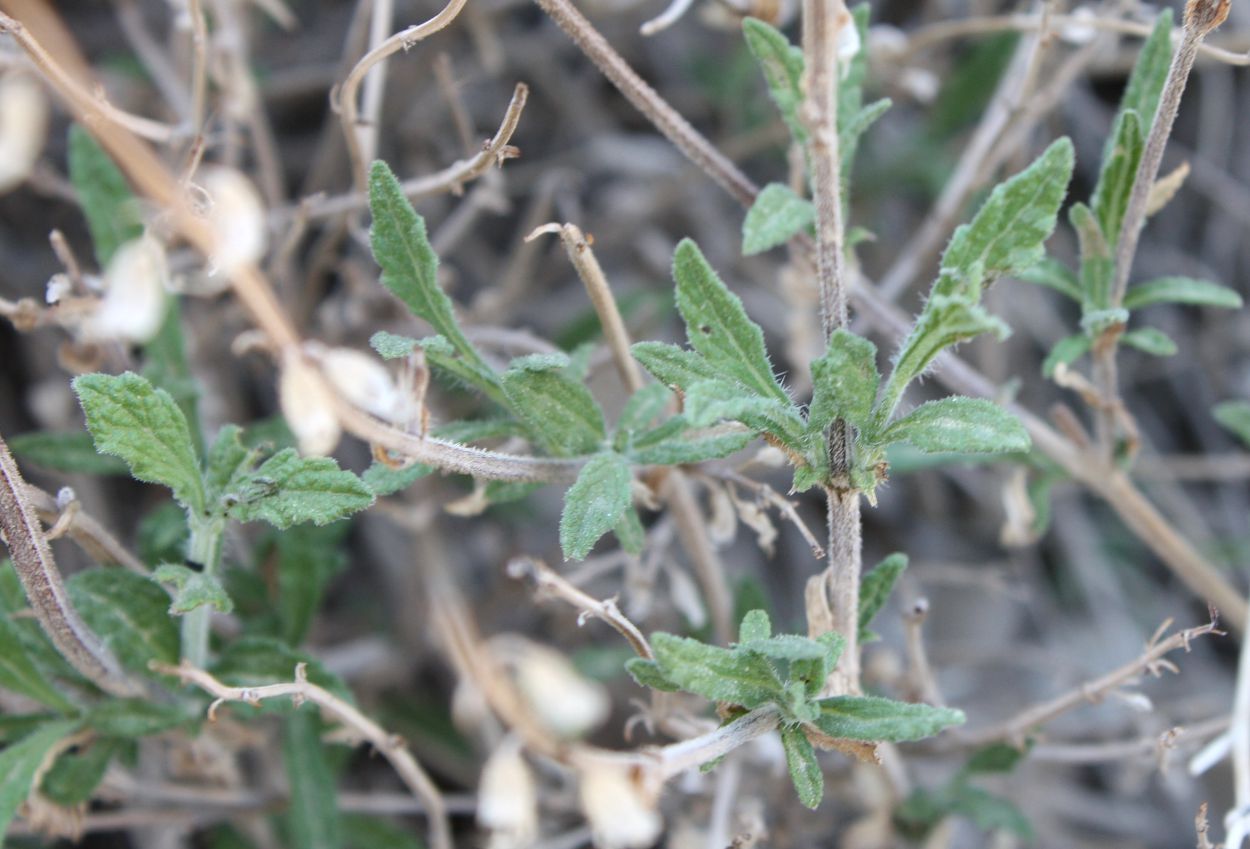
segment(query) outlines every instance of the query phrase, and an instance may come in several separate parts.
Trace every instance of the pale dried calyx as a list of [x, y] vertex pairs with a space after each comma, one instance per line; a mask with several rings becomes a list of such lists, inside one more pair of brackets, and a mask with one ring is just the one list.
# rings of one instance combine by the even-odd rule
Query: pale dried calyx
[[260, 195], [250, 180], [237, 170], [220, 165], [207, 165], [197, 174], [196, 182], [207, 197], [205, 215], [214, 236], [214, 248], [210, 261], [212, 266], [211, 273], [221, 273], [228, 276], [243, 266], [257, 263], [264, 255], [268, 244], [265, 208]]
[[581, 676], [567, 659], [559, 652], [531, 643], [523, 642], [509, 646], [509, 658], [514, 666], [518, 688], [537, 720], [550, 731], [560, 737], [567, 739], [579, 737], [601, 724], [609, 715], [610, 701], [602, 686]]
[[616, 764], [594, 763], [583, 768], [580, 775], [579, 795], [581, 806], [591, 828], [594, 843], [598, 849], [643, 849], [652, 845], [658, 837], [663, 826], [662, 818], [655, 809], [654, 801], [630, 768]]
[[537, 795], [533, 775], [522, 757], [519, 744], [514, 738], [506, 738], [492, 753], [482, 770], [478, 790], [477, 820], [480, 826], [490, 831], [488, 849], [522, 849], [531, 845], [538, 834]]
[[347, 348], [331, 348], [318, 351], [323, 373], [340, 396], [355, 406], [389, 422], [399, 423], [405, 419], [408, 403], [385, 366], [374, 357], [359, 351]]
[[169, 269], [165, 249], [155, 238], [146, 235], [122, 244], [109, 261], [102, 280], [102, 297], [96, 310], [83, 322], [83, 334], [89, 339], [116, 339], [132, 343], [145, 343], [156, 335], [164, 318], [169, 284]]
[[341, 427], [335, 412], [335, 400], [325, 380], [315, 367], [307, 361], [300, 350], [293, 348], [284, 351], [279, 382], [279, 400], [282, 413], [297, 441], [301, 453], [308, 455], [328, 455], [335, 449], [341, 436]]
[[30, 75], [21, 71], [11, 71], [0, 77], [0, 193], [10, 191], [25, 180], [40, 157], [46, 142], [49, 110], [47, 97], [41, 85]]

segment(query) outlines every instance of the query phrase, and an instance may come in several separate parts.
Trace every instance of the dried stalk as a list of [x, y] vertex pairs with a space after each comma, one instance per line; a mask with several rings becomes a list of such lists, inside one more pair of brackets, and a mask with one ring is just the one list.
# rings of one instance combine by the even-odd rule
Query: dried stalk
[[265, 699], [290, 697], [297, 706], [306, 700], [313, 703], [355, 732], [386, 758], [404, 783], [422, 803], [429, 819], [430, 843], [434, 849], [452, 849], [450, 826], [442, 795], [434, 783], [417, 762], [401, 738], [388, 732], [353, 706], [321, 687], [308, 681], [304, 664], [297, 664], [294, 681], [253, 687], [233, 687], [223, 684], [207, 672], [184, 661], [180, 666], [155, 663], [151, 666], [156, 672], [178, 676], [184, 684], [193, 684], [215, 698], [208, 710], [208, 718], [214, 721], [218, 707], [227, 702], [244, 702], [255, 706]]
[[[62, 533], [54, 535], [50, 530], [45, 536], [52, 538], [63, 534], [68, 536], [93, 559], [102, 564], [116, 564], [138, 574], [149, 575], [149, 569], [141, 560], [128, 550], [102, 525], [88, 513], [77, 508], [63, 526]], [[26, 497], [42, 522], [60, 524], [70, 511], [60, 509], [55, 498], [43, 490], [28, 484], [26, 488]]]
[[34, 509], [27, 499], [27, 487], [5, 441], [0, 436], [0, 523], [14, 566], [36, 618], [61, 655], [78, 671], [104, 691], [124, 698], [142, 695], [144, 690], [124, 672], [111, 652], [87, 626], [71, 603]]

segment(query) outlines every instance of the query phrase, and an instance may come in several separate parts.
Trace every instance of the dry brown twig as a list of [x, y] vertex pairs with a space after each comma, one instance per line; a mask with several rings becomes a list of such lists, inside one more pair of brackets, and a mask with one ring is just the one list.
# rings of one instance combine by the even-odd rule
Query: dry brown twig
[[266, 699], [289, 697], [297, 707], [306, 701], [314, 704], [349, 728], [386, 758], [404, 783], [423, 804], [429, 820], [430, 844], [436, 849], [452, 849], [450, 825], [441, 793], [413, 756], [402, 739], [391, 734], [356, 708], [323, 688], [308, 681], [304, 663], [296, 665], [293, 681], [252, 687], [234, 687], [223, 684], [207, 672], [185, 661], [179, 666], [156, 663], [151, 664], [153, 671], [178, 677], [184, 684], [192, 684], [215, 698], [207, 710], [208, 720], [213, 721], [220, 706], [230, 702], [242, 702], [256, 706]]

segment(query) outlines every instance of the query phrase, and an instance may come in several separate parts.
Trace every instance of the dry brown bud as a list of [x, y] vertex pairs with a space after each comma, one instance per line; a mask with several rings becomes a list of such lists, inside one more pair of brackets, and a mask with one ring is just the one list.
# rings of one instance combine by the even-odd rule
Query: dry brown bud
[[1184, 21], [1185, 27], [1196, 31], [1203, 38], [1220, 25], [1227, 19], [1231, 5], [1231, 0], [1189, 0], [1185, 8]]

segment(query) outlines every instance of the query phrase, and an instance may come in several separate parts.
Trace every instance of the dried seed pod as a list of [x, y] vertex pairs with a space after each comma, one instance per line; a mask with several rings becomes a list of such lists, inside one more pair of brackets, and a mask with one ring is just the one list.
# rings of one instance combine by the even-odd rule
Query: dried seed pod
[[405, 405], [404, 400], [388, 370], [377, 359], [357, 350], [346, 348], [331, 348], [320, 355], [323, 373], [338, 393], [355, 406], [387, 421], [402, 421]]
[[48, 99], [41, 84], [29, 74], [21, 71], [11, 71], [0, 77], [0, 193], [8, 192], [26, 180], [45, 147], [49, 117]]
[[556, 735], [566, 739], [577, 738], [598, 726], [607, 718], [610, 710], [610, 701], [603, 687], [583, 677], [560, 652], [527, 642], [519, 651], [515, 661], [516, 679], [519, 690], [538, 721]]
[[301, 452], [306, 455], [329, 455], [337, 445], [341, 435], [341, 428], [334, 410], [334, 399], [325, 381], [314, 366], [307, 362], [299, 350], [291, 350], [284, 353], [279, 383], [279, 400], [283, 415], [296, 438]]
[[259, 262], [267, 249], [267, 227], [265, 207], [260, 195], [250, 180], [237, 170], [220, 165], [209, 165], [201, 169], [196, 179], [207, 198], [206, 216], [215, 238], [215, 246], [211, 261], [214, 271], [228, 276], [241, 267]]
[[117, 339], [134, 343], [147, 342], [155, 336], [164, 318], [169, 280], [169, 271], [165, 248], [155, 238], [144, 236], [125, 243], [116, 250], [103, 274], [103, 295], [95, 312], [83, 322], [84, 336], [89, 339]]
[[598, 849], [645, 849], [656, 841], [663, 826], [662, 818], [655, 809], [654, 801], [629, 768], [615, 764], [595, 763], [583, 768], [580, 775], [579, 797], [582, 809], [591, 827], [594, 843]]
[[524, 849], [532, 844], [538, 833], [537, 795], [533, 775], [522, 757], [520, 747], [515, 738], [507, 738], [491, 754], [482, 770], [478, 790], [477, 820], [479, 825], [491, 832], [488, 844], [489, 849]]
[[1231, 0], [1190, 0], [1186, 5], [1184, 16], [1184, 24], [1186, 28], [1196, 30], [1200, 37], [1204, 37], [1224, 22], [1229, 14], [1231, 6]]

